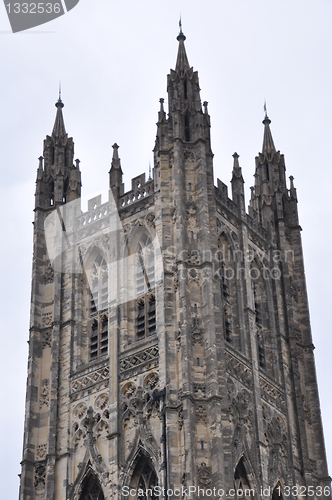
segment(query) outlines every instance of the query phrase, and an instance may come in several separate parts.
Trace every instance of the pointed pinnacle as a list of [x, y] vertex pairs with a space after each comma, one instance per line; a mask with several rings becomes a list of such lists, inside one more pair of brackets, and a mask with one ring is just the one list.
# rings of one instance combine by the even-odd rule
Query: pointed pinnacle
[[63, 116], [62, 109], [64, 105], [60, 98], [59, 99], [55, 104], [57, 111], [56, 117], [53, 129], [52, 134], [53, 135], [57, 137], [62, 137], [66, 135], [66, 133]]
[[276, 151], [271, 131], [269, 126], [271, 122], [267, 115], [266, 115], [262, 123], [263, 123], [265, 127], [264, 130], [263, 144], [262, 149], [262, 153], [269, 153], [276, 152]]

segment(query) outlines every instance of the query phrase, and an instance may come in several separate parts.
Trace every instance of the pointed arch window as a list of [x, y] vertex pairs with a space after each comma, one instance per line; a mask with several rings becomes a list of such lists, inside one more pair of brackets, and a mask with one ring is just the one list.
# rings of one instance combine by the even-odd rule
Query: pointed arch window
[[91, 269], [89, 282], [90, 286], [89, 316], [90, 318], [90, 360], [92, 361], [98, 359], [99, 357], [107, 355], [108, 351], [108, 269], [107, 264], [104, 258], [101, 254], [98, 254], [94, 261]]
[[97, 478], [94, 474], [90, 474], [84, 481], [83, 483], [82, 492], [80, 496], [80, 500], [105, 500], [105, 498], [100, 484]]
[[280, 482], [278, 482], [273, 491], [272, 498], [272, 500], [283, 500], [282, 488], [280, 484]]
[[154, 292], [155, 282], [155, 274], [154, 251], [150, 238], [145, 234], [141, 240], [146, 245], [142, 248], [141, 241], [138, 245], [138, 249], [136, 253], [136, 294], [137, 298], [135, 307], [136, 313], [136, 339], [139, 340], [143, 339], [148, 335], [153, 335], [156, 331], [156, 301]]
[[156, 490], [155, 489], [158, 484], [157, 476], [153, 467], [150, 462], [145, 456], [141, 456], [141, 457], [138, 461], [131, 479], [130, 484], [130, 488], [137, 490], [137, 500], [157, 500]]
[[236, 468], [234, 476], [235, 498], [236, 500], [253, 499], [254, 497], [254, 489], [250, 485], [243, 459], [242, 457]]

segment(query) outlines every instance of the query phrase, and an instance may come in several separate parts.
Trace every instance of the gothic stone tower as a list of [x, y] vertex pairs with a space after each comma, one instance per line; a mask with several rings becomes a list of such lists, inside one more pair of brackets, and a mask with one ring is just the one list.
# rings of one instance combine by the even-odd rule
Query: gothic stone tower
[[[313, 352], [297, 205], [297, 196], [292, 177], [289, 190], [286, 185], [284, 156], [275, 148], [270, 129], [270, 120], [265, 116], [263, 147], [256, 160], [255, 184], [247, 213], [245, 209], [244, 184], [238, 154], [233, 154], [232, 200], [223, 181], [213, 185], [213, 155], [210, 142], [210, 119], [206, 102], [201, 106], [198, 75], [188, 63], [181, 29], [176, 67], [167, 77], [168, 117], [161, 98], [154, 152], [153, 179], [140, 175], [132, 179], [131, 191], [124, 192], [118, 145], [114, 143], [108, 202], [97, 197], [89, 201], [87, 213], [80, 211], [81, 176], [78, 159], [73, 166], [74, 145], [65, 130], [61, 99], [56, 103], [57, 113], [52, 135], [46, 138], [38, 170], [36, 188], [31, 315], [25, 427], [20, 499], [75, 500], [122, 498], [136, 499], [136, 489], [149, 487], [237, 489], [236, 499], [246, 495], [240, 489], [254, 488], [254, 498], [287, 498], [293, 485], [292, 498], [312, 490], [316, 498], [329, 496], [330, 479], [328, 475]], [[173, 498], [170, 491], [162, 496]], [[149, 491], [144, 498], [154, 498]]]

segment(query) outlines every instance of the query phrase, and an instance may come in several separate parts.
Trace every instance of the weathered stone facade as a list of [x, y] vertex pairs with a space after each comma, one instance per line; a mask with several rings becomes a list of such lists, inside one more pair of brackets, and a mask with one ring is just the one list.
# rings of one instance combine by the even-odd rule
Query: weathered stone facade
[[217, 488], [254, 488], [256, 499], [262, 497], [261, 488], [270, 488], [269, 498], [287, 497], [286, 486], [314, 487], [318, 499], [318, 486], [330, 488], [327, 468], [315, 370], [295, 187], [291, 176], [290, 190], [286, 184], [284, 156], [274, 147], [268, 116], [264, 120], [263, 148], [256, 160], [255, 180], [248, 213], [245, 209], [244, 182], [236, 152], [234, 156], [231, 200], [223, 182], [213, 183], [213, 156], [210, 143], [210, 119], [206, 102], [201, 106], [198, 74], [190, 68], [184, 46], [185, 36], [180, 32], [177, 62], [167, 79], [169, 113], [167, 118], [161, 98], [152, 179], [141, 175], [132, 180], [132, 189], [125, 193], [117, 144], [113, 146], [109, 201], [102, 203], [100, 196], [89, 201], [88, 212], [80, 212], [81, 176], [78, 159], [74, 166], [74, 144], [65, 131], [61, 99], [56, 103], [57, 113], [52, 135], [47, 137], [37, 173], [31, 313], [25, 430], [20, 493], [20, 499], [72, 500], [126, 498], [123, 486], [134, 488], [152, 486]]

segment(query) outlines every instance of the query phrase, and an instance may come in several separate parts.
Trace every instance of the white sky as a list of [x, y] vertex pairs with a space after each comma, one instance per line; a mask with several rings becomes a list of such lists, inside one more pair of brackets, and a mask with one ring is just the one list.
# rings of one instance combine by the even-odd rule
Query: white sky
[[0, 51], [2, 76], [0, 80], [1, 250], [1, 388], [0, 497], [8, 499], [17, 499], [21, 456], [24, 414], [32, 250], [32, 227], [36, 171], [45, 136], [51, 133], [54, 121], [59, 78], [61, 82], [65, 122], [68, 134], [75, 140], [75, 154], [81, 161], [84, 197], [107, 189], [112, 144], [117, 141], [127, 189], [131, 178], [148, 169], [154, 145], [159, 98], [164, 96], [167, 107], [166, 74], [176, 65], [178, 21], [181, 12], [189, 61], [199, 73], [202, 99], [209, 102], [215, 176], [230, 184], [233, 151], [238, 151], [246, 183], [247, 203], [249, 188], [253, 183], [254, 158], [261, 149], [263, 133], [263, 104], [266, 97], [275, 145], [285, 156], [288, 176], [294, 175], [298, 194], [313, 337], [327, 451], [332, 462], [332, 427], [328, 419], [332, 409], [330, 381], [332, 376], [330, 322], [331, 292], [331, 161], [332, 67], [331, 62], [332, 32], [331, 28], [332, 6], [330, 0], [277, 0], [154, 1], [148, 0], [119, 2], [80, 0], [78, 6], [61, 18], [26, 33], [11, 34], [4, 6], [0, 4]]

